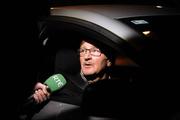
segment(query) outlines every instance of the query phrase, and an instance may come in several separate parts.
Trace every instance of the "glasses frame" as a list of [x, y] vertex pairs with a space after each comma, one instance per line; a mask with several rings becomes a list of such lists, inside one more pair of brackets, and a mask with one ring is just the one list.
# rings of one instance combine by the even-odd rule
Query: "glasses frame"
[[88, 51], [90, 55], [93, 56], [97, 57], [101, 56], [102, 53], [101, 50], [100, 50], [97, 48], [85, 49], [87, 48], [81, 48], [77, 50], [79, 51], [78, 52], [81, 57], [85, 56], [86, 53], [87, 55]]

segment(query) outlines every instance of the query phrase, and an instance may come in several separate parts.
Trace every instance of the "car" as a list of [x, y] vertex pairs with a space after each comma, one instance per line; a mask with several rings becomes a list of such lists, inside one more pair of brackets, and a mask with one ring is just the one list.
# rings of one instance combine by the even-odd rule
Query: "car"
[[[120, 52], [124, 51], [127, 54], [131, 57], [134, 57], [134, 52], [138, 52], [145, 48], [147, 44], [152, 44], [148, 42], [158, 41], [159, 43], [162, 38], [164, 42], [169, 41], [168, 37], [169, 38], [173, 38], [177, 40], [176, 31], [172, 31], [167, 29], [173, 29], [178, 28], [179, 22], [178, 23], [179, 17], [178, 19], [179, 13], [179, 9], [170, 8], [162, 6], [133, 5], [86, 5], [82, 6], [76, 6], [54, 7], [51, 8], [51, 17], [48, 18], [48, 26], [53, 29], [53, 34], [51, 31], [52, 36], [58, 36], [67, 38], [68, 34], [73, 34], [73, 32], [90, 36], [107, 45]], [[59, 35], [62, 31], [66, 35]], [[165, 37], [162, 36], [166, 33], [167, 36]], [[65, 42], [62, 39], [61, 42]]]
[[[66, 49], [74, 51], [73, 54], [76, 54], [76, 50], [79, 44], [79, 38], [86, 37], [101, 43], [103, 45], [107, 46], [107, 49], [112, 49], [116, 55], [115, 65], [112, 71], [114, 82], [104, 82], [101, 88], [98, 83], [95, 87], [90, 85], [93, 89], [86, 89], [86, 96], [84, 99], [83, 108], [92, 120], [101, 119], [110, 119], [114, 118], [119, 119], [125, 118], [130, 119], [170, 119], [177, 116], [173, 116], [179, 111], [178, 95], [179, 91], [179, 74], [177, 70], [179, 69], [179, 42], [180, 12], [179, 8], [157, 5], [138, 5], [116, 4], [94, 4], [89, 5], [56, 6], [50, 8], [50, 16], [46, 17], [40, 24], [45, 25], [45, 32], [43, 27], [41, 27], [42, 33], [40, 34], [40, 38], [45, 49], [45, 63], [49, 65], [47, 69], [42, 68], [46, 73], [48, 70], [48, 75], [61, 70], [70, 71], [79, 69], [77, 58], [65, 59], [65, 57], [58, 57], [59, 51]], [[64, 63], [58, 63], [61, 59]], [[107, 94], [109, 93], [115, 93], [113, 94]]]

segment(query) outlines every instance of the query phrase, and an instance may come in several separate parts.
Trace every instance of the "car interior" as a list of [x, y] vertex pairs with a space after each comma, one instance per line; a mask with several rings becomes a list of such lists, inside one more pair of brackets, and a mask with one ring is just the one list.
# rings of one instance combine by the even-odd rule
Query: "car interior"
[[[47, 24], [50, 25], [47, 30], [48, 32], [47, 37], [42, 36], [43, 39], [47, 40], [45, 45], [44, 46], [44, 50], [45, 52], [43, 61], [41, 66], [43, 66], [40, 73], [39, 74], [39, 79], [43, 80], [51, 74], [59, 73], [64, 72], [72, 74], [75, 74], [80, 71], [80, 65], [79, 61], [78, 52], [77, 51], [79, 47], [80, 41], [83, 38], [87, 38], [91, 39], [96, 40], [99, 42], [103, 36], [95, 34], [92, 32], [88, 32], [84, 33], [84, 31], [79, 30], [75, 29], [75, 31], [73, 28], [65, 30], [66, 28], [61, 29], [62, 27], [53, 26], [52, 24]], [[108, 92], [115, 92], [113, 88], [119, 89], [120, 87], [116, 85], [122, 85], [121, 89], [122, 91], [124, 87], [127, 91], [134, 83], [134, 81], [130, 78], [139, 70], [139, 66], [136, 64], [129, 58], [123, 55], [119, 54], [114, 49], [113, 51], [114, 53], [116, 57], [115, 56], [114, 66], [111, 71], [112, 75], [112, 80], [115, 82], [104, 82], [100, 88], [104, 88], [102, 90], [108, 89], [105, 91]], [[88, 91], [88, 87], [87, 89], [87, 96], [84, 96], [84, 101], [82, 107], [84, 114], [87, 115], [89, 120], [104, 119], [110, 120], [112, 119], [116, 119], [115, 116], [117, 117], [117, 111], [113, 110], [117, 108], [108, 108], [109, 106], [113, 107], [117, 106], [114, 104], [108, 106], [106, 110], [110, 109], [106, 112], [99, 109], [100, 110], [96, 109], [99, 108], [98, 105], [101, 99], [98, 100], [93, 106], [95, 110], [91, 111], [92, 110], [89, 105], [91, 105], [93, 100], [93, 99], [89, 100], [91, 92], [96, 92], [94, 91]], [[118, 96], [115, 96], [113, 93], [106, 97], [115, 99], [112, 97], [115, 97], [116, 101], [114, 102], [112, 100], [108, 99], [111, 103], [118, 103]], [[111, 50], [112, 48], [103, 43], [100, 44], [103, 46], [105, 45], [107, 50]], [[121, 93], [118, 93], [126, 96], [123, 101], [127, 100], [127, 96], [123, 93], [121, 91], [117, 90], [117, 91]], [[99, 96], [100, 91], [100, 89], [96, 89], [99, 91], [95, 94], [95, 97]], [[100, 95], [102, 98], [107, 96], [106, 95], [101, 93], [103, 95]], [[95, 115], [94, 113], [100, 113], [99, 115]], [[94, 88], [98, 88], [98, 84]], [[112, 110], [116, 113], [112, 113], [111, 109]], [[97, 105], [96, 107], [94, 105], [96, 105]], [[47, 39], [48, 36], [48, 41]], [[111, 84], [110, 86], [108, 85]], [[88, 102], [87, 100], [88, 97]]]
[[[151, 28], [145, 25], [141, 26], [134, 26], [130, 22], [132, 18], [121, 20], [126, 24], [130, 25], [140, 32], [145, 30], [149, 30], [152, 32], [152, 36], [145, 36], [149, 44], [133, 56], [128, 56], [125, 51], [122, 52], [116, 51], [116, 46], [113, 48], [113, 44], [109, 44], [110, 38], [106, 38], [103, 34], [97, 33], [91, 30], [85, 30], [73, 24], [68, 26], [66, 23], [50, 22], [47, 23], [47, 34], [45, 41], [44, 48], [45, 52], [43, 62], [44, 66], [39, 75], [40, 79], [43, 79], [51, 74], [62, 72], [76, 73], [80, 71], [80, 67], [77, 50], [79, 46], [79, 42], [81, 38], [89, 38], [101, 43], [109, 49], [113, 49], [116, 56], [115, 62], [111, 72], [113, 77], [111, 82], [105, 80], [100, 86], [98, 82], [95, 86], [90, 86], [86, 89], [82, 104], [82, 108], [85, 115], [87, 115], [89, 120], [95, 120], [128, 119], [132, 119], [136, 118], [141, 119], [169, 119], [179, 106], [177, 96], [176, 96], [178, 89], [177, 85], [178, 81], [175, 80], [177, 75], [168, 70], [179, 66], [177, 59], [172, 59], [178, 55], [178, 44], [173, 40], [178, 38], [178, 32], [174, 30], [173, 32], [171, 31], [175, 26], [175, 24], [168, 24], [174, 22], [174, 19], [169, 19], [165, 16], [159, 16], [147, 21], [153, 20], [151, 22]], [[159, 24], [163, 19], [165, 24]], [[176, 20], [177, 23], [179, 19], [174, 16]], [[157, 29], [159, 25], [161, 29]], [[171, 110], [174, 108], [175, 106], [175, 110]]]

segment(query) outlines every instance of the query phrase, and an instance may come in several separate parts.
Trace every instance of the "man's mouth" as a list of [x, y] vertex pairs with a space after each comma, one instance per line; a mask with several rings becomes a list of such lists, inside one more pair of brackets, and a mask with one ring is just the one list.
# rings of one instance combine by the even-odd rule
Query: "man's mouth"
[[85, 67], [92, 67], [92, 64], [90, 63], [86, 63], [82, 65]]

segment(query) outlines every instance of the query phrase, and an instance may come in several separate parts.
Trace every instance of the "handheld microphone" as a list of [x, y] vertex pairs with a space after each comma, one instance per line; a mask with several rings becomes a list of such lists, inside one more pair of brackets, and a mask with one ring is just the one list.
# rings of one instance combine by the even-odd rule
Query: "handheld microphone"
[[56, 74], [51, 76], [44, 82], [45, 86], [46, 84], [49, 92], [50, 90], [51, 93], [56, 91], [62, 88], [66, 83], [66, 81], [62, 74]]
[[[59, 90], [65, 86], [67, 82], [66, 81], [62, 74], [55, 74], [51, 76], [46, 80], [45, 81], [43, 84], [47, 85], [47, 88], [50, 93], [52, 93], [58, 90]], [[33, 108], [34, 105], [37, 105], [34, 100], [33, 96], [31, 96], [27, 99], [27, 103], [26, 101], [25, 104], [24, 103], [22, 108], [24, 109], [25, 112], [28, 108], [29, 109]]]

